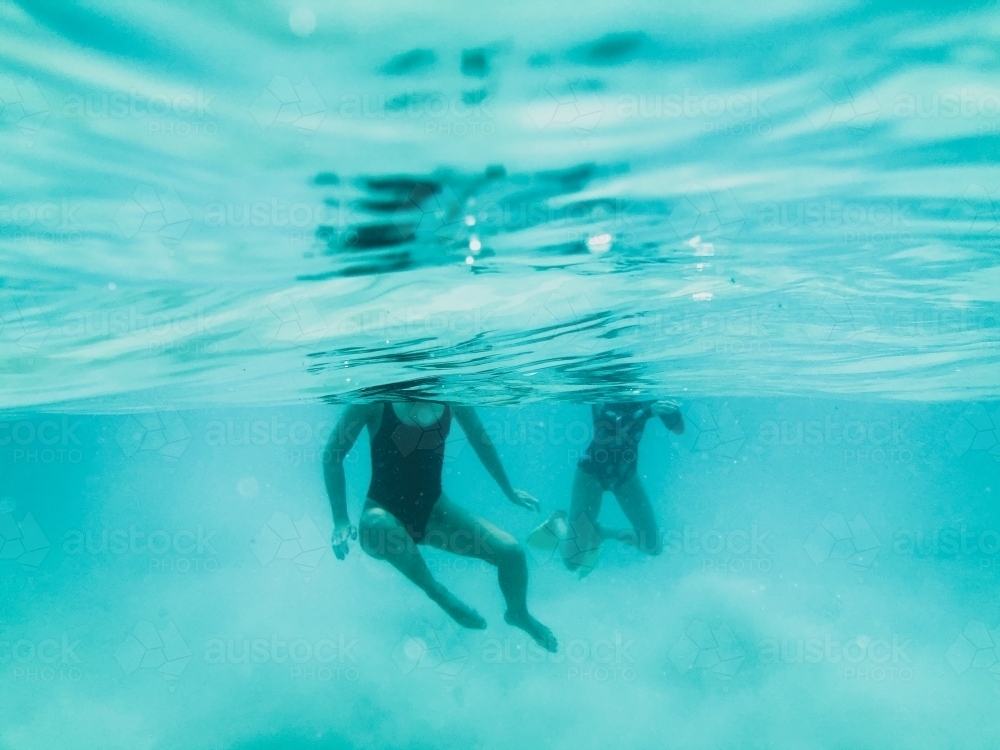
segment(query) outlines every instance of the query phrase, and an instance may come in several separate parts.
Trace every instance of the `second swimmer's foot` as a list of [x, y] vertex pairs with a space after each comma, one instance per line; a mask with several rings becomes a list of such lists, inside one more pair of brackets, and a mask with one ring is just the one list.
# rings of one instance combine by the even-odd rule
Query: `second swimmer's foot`
[[549, 652], [556, 653], [558, 646], [557, 640], [551, 630], [536, 619], [526, 611], [516, 612], [508, 610], [505, 616], [505, 621], [509, 624], [524, 630], [540, 646]]
[[551, 514], [549, 518], [533, 530], [526, 542], [536, 549], [553, 552], [567, 535], [567, 515], [565, 511], [557, 510]]
[[460, 625], [465, 628], [481, 630], [487, 628], [487, 622], [476, 610], [463, 602], [449, 592], [443, 591], [436, 599], [437, 603]]

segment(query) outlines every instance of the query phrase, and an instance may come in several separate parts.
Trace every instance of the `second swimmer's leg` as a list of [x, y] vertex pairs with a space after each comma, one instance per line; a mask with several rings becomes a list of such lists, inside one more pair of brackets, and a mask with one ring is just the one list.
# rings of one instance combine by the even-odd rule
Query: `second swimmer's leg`
[[363, 511], [359, 526], [361, 545], [365, 552], [375, 558], [387, 561], [419, 587], [457, 622], [464, 627], [475, 629], [484, 629], [487, 623], [477, 611], [460, 600], [434, 579], [415, 543], [399, 520], [385, 509], [369, 503]]
[[582, 566], [593, 563], [594, 552], [601, 546], [601, 531], [597, 520], [600, 510], [603, 494], [603, 487], [597, 479], [582, 469], [577, 468], [574, 477], [570, 510], [567, 520], [566, 536], [560, 544], [561, 555], [567, 568], [571, 570], [577, 570]]
[[528, 612], [526, 601], [528, 574], [525, 552], [511, 535], [449, 500], [443, 494], [433, 509], [422, 542], [453, 553], [486, 561], [497, 567], [499, 584], [507, 605], [506, 621], [525, 631], [542, 647], [552, 652], [557, 651], [557, 642], [551, 631]]
[[[634, 533], [628, 541], [645, 554], [658, 555], [663, 551], [661, 537], [651, 502], [638, 475], [634, 473], [615, 489], [615, 494], [624, 514], [632, 525]], [[625, 534], [618, 537], [625, 541]]]

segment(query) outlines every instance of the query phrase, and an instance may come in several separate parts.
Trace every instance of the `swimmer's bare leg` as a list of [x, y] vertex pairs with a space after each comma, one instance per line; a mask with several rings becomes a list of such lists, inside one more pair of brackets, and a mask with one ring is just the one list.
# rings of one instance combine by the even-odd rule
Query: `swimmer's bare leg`
[[486, 621], [477, 611], [457, 598], [433, 577], [417, 547], [398, 519], [386, 510], [368, 502], [360, 519], [359, 530], [362, 548], [371, 556], [388, 562], [424, 591], [436, 603], [458, 623], [464, 627], [472, 629], [485, 629]]
[[543, 648], [551, 652], [557, 651], [557, 641], [551, 630], [529, 614], [526, 602], [528, 572], [524, 550], [511, 535], [454, 503], [443, 494], [433, 509], [422, 542], [453, 553], [483, 560], [497, 567], [499, 584], [507, 606], [505, 621], [523, 630]]
[[560, 546], [560, 552], [567, 569], [576, 571], [592, 557], [594, 552], [600, 545], [602, 537], [600, 526], [597, 520], [602, 503], [603, 489], [599, 481], [578, 467], [575, 472], [572, 490], [571, 504]]
[[577, 468], [573, 486], [572, 504], [568, 515], [562, 511], [556, 511], [544, 524], [560, 541], [560, 549], [567, 568], [574, 570], [581, 566], [580, 558], [601, 540], [612, 540], [637, 549], [646, 554], [657, 555], [662, 554], [662, 540], [650, 500], [637, 474], [633, 474], [613, 491], [626, 517], [632, 525], [631, 529], [613, 528], [600, 524], [597, 519], [600, 509], [603, 490], [597, 479]]
[[661, 555], [663, 550], [662, 540], [651, 502], [638, 475], [634, 473], [613, 491], [623, 512], [632, 525], [632, 531], [624, 530], [614, 532], [618, 540], [632, 546], [647, 555]]

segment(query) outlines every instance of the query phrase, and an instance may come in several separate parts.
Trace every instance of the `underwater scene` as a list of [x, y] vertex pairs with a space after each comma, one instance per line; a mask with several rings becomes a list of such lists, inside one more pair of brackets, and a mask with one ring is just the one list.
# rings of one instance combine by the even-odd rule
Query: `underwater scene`
[[993, 3], [732, 2], [505, 3], [291, 0], [0, 2], [0, 750], [100, 749], [273, 750], [352, 748], [727, 749], [1000, 748], [1000, 97], [1000, 12]]

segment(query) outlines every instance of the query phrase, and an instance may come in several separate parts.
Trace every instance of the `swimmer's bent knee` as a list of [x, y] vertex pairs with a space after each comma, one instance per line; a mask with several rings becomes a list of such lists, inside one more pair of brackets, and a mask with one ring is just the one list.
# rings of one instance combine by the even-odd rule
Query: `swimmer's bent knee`
[[480, 539], [476, 545], [476, 549], [473, 555], [495, 566], [526, 565], [526, 555], [524, 549], [513, 537], [506, 534], [502, 535], [495, 534]]
[[505, 547], [502, 552], [510, 563], [520, 566], [526, 566], [526, 554], [524, 548], [519, 544], [516, 543], [510, 547]]
[[373, 558], [382, 559], [389, 555], [397, 554], [403, 551], [406, 547], [408, 536], [405, 530], [391, 514], [380, 508], [370, 508], [364, 512], [359, 524], [360, 541], [362, 549]]
[[505, 534], [495, 534], [484, 543], [484, 548], [488, 553], [482, 556], [489, 562], [495, 565], [505, 564], [510, 565], [526, 564], [526, 555], [523, 548], [514, 537]]

